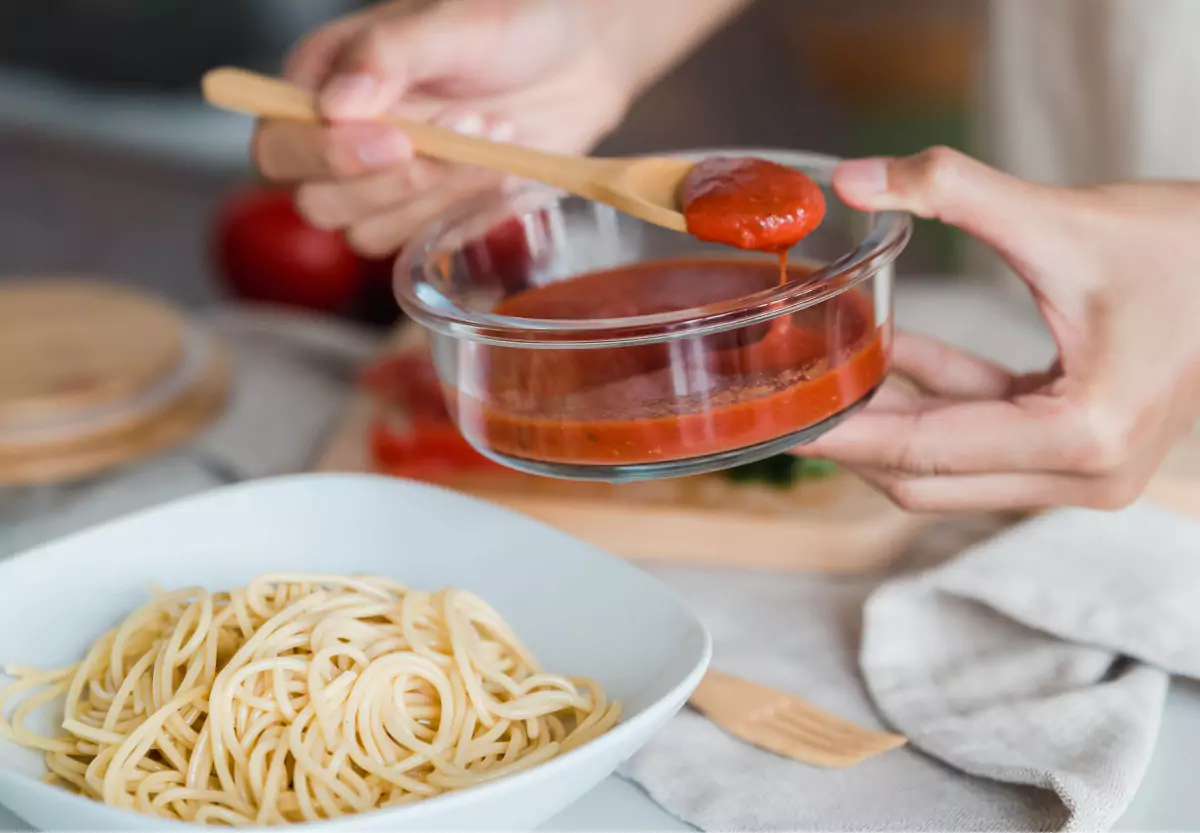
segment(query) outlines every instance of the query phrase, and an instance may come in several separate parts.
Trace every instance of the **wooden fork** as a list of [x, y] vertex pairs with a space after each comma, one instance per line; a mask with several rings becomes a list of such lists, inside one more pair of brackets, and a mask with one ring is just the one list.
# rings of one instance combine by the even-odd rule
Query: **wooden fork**
[[690, 705], [728, 733], [750, 744], [795, 760], [826, 768], [846, 768], [886, 751], [903, 746], [907, 739], [901, 735], [872, 731], [833, 715], [793, 695], [710, 669], [691, 697]]

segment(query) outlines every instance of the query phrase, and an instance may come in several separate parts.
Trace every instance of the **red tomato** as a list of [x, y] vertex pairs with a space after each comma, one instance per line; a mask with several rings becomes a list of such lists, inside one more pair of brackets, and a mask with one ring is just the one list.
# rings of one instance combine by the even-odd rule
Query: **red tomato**
[[401, 314], [393, 292], [393, 270], [397, 255], [376, 259], [362, 259], [365, 287], [357, 305], [355, 318], [365, 323], [383, 326], [391, 326], [400, 318]]
[[342, 311], [360, 297], [366, 281], [364, 263], [349, 246], [340, 232], [320, 230], [307, 223], [294, 208], [291, 192], [286, 189], [259, 186], [236, 192], [224, 202], [215, 218], [213, 240], [216, 262], [221, 280], [237, 296], [244, 299], [323, 311]]
[[384, 473], [421, 479], [459, 472], [472, 472], [504, 469], [500, 465], [485, 457], [473, 448], [451, 423], [418, 423], [407, 429], [393, 428], [385, 418], [377, 418], [371, 425], [369, 433], [369, 453], [375, 468]]
[[392, 255], [381, 258], [367, 259], [362, 260], [365, 277], [370, 282], [385, 285], [390, 289], [392, 282], [395, 263], [402, 250]]
[[401, 353], [387, 356], [375, 362], [363, 370], [360, 375], [360, 384], [383, 402], [402, 408], [414, 419], [426, 422], [449, 422], [450, 418], [437, 374], [429, 354], [425, 351], [418, 353]]
[[474, 278], [481, 283], [493, 283], [501, 286], [509, 293], [519, 292], [530, 285], [533, 258], [529, 246], [526, 229], [520, 217], [512, 217], [491, 229], [482, 239], [468, 244], [463, 253], [467, 267]]

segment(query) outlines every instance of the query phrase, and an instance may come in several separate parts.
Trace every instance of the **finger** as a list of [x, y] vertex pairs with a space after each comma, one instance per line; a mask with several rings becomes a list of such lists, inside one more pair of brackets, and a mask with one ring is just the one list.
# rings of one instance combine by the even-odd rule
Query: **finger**
[[955, 225], [995, 249], [1017, 272], [1029, 279], [1036, 277], [1036, 263], [1050, 253], [1062, 255], [1063, 235], [1046, 233], [1048, 229], [1062, 228], [1065, 191], [1009, 176], [963, 154], [940, 146], [913, 156], [898, 158], [883, 157], [845, 161], [836, 168], [832, 182], [839, 197], [855, 208], [874, 211], [887, 210], [905, 211]]
[[1076, 470], [1091, 451], [1091, 440], [1061, 401], [1048, 397], [1035, 396], [1019, 401], [966, 401], [907, 413], [866, 410], [850, 418], [808, 446], [814, 454], [848, 464], [874, 467], [924, 475], [1008, 472], [1070, 472]]
[[366, 123], [319, 126], [289, 121], [264, 120], [258, 123], [252, 145], [252, 153], [256, 166], [269, 180], [284, 181], [354, 177], [399, 164], [411, 159], [413, 155], [412, 143], [403, 132], [386, 125]]
[[326, 81], [339, 51], [374, 17], [378, 17], [378, 9], [374, 8], [350, 14], [332, 21], [314, 30], [295, 45], [285, 60], [283, 68], [284, 77], [296, 84], [309, 89], [317, 89]]
[[1037, 510], [1060, 506], [1081, 506], [1099, 509], [1116, 509], [1126, 506], [1138, 497], [1144, 485], [1135, 480], [1117, 477], [1093, 478], [1041, 473], [1016, 473], [926, 477], [910, 477], [888, 471], [858, 467], [853, 472], [884, 493], [900, 507], [911, 512], [943, 512]]
[[415, 196], [409, 201], [392, 209], [372, 216], [347, 230], [347, 239], [353, 248], [361, 254], [371, 257], [382, 257], [393, 253], [401, 248], [416, 230], [465, 201], [496, 186], [502, 180], [499, 175], [477, 169], [454, 169], [439, 187]]
[[1064, 375], [1061, 359], [1056, 359], [1047, 370], [1024, 373], [1015, 376], [1009, 391], [1009, 396], [1019, 396], [1047, 390], [1057, 393], [1052, 387], [1061, 381]]
[[[442, 186], [447, 176], [455, 170], [454, 166], [427, 158], [415, 158], [409, 163], [349, 180], [323, 181], [306, 184], [297, 191], [297, 203], [301, 211], [314, 225], [325, 228], [339, 229], [362, 222], [374, 215], [409, 201], [422, 193]], [[507, 141], [515, 136], [515, 129], [510, 121], [479, 116], [468, 110], [451, 108], [433, 121], [464, 133], [485, 134], [494, 141]]]
[[913, 413], [928, 408], [933, 400], [926, 393], [907, 384], [899, 377], [888, 377], [866, 406], [865, 412]]
[[325, 229], [343, 229], [363, 222], [376, 215], [396, 209], [420, 195], [441, 185], [451, 169], [447, 166], [432, 160], [418, 158], [409, 163], [354, 179], [306, 183], [296, 190], [297, 209], [314, 226]]
[[1010, 390], [1014, 380], [1014, 373], [1001, 365], [963, 351], [935, 338], [910, 332], [901, 332], [896, 335], [893, 353], [893, 370], [908, 377], [926, 391], [950, 399], [995, 399], [1004, 397]]
[[452, 74], [481, 53], [471, 41], [480, 27], [465, 25], [463, 15], [471, 13], [466, 4], [449, 3], [437, 5], [415, 14], [393, 14], [373, 19], [372, 25], [360, 28], [342, 47], [334, 59], [333, 73], [319, 95], [319, 106], [330, 120], [351, 120], [375, 117], [386, 111], [408, 91], [425, 81]]
[[[905, 380], [895, 376], [887, 377], [861, 413], [890, 413], [913, 414], [945, 403], [916, 388]], [[810, 443], [795, 447], [788, 452], [799, 457], [826, 458], [823, 447]]]

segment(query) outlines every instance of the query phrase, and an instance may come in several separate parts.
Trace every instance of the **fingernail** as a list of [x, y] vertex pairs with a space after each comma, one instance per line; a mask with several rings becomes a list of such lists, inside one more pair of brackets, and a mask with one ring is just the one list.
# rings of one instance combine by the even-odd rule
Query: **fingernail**
[[884, 193], [888, 188], [888, 159], [878, 157], [844, 161], [837, 166], [835, 174], [838, 185], [845, 189], [852, 189], [856, 194], [865, 195]]
[[370, 168], [385, 167], [396, 164], [407, 157], [407, 145], [399, 135], [390, 132], [384, 134], [364, 137], [359, 139], [355, 144], [355, 151], [363, 164]]
[[479, 113], [458, 113], [442, 116], [434, 121], [438, 125], [461, 134], [477, 136], [483, 134], [485, 127], [485, 121]]
[[488, 136], [492, 141], [501, 142], [510, 142], [514, 140], [516, 135], [516, 127], [512, 122], [506, 121], [500, 121], [493, 124], [488, 132]]
[[482, 135], [484, 128], [484, 119], [479, 114], [471, 113], [460, 117], [452, 124], [451, 129], [463, 135]]
[[352, 116], [370, 107], [377, 85], [375, 79], [369, 75], [360, 73], [347, 75], [337, 76], [328, 83], [320, 95], [320, 104], [323, 111], [332, 116]]

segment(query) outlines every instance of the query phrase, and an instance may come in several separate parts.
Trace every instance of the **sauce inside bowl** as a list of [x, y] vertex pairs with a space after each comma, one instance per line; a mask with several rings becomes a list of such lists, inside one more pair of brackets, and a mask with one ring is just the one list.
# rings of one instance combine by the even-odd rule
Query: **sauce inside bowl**
[[[545, 463], [613, 466], [683, 460], [743, 448], [796, 433], [832, 417], [868, 396], [879, 384], [888, 366], [890, 329], [876, 323], [872, 296], [852, 288], [813, 307], [771, 321], [711, 335], [647, 344], [586, 349], [510, 347], [473, 343], [464, 347], [475, 354], [458, 366], [472, 368], [449, 394], [461, 431], [475, 443], [500, 455]], [[494, 312], [516, 318], [585, 320], [671, 312], [743, 297], [778, 284], [779, 268], [767, 261], [695, 259], [648, 262], [584, 275], [522, 292], [502, 302]], [[802, 282], [812, 267], [793, 265], [788, 279]]]

